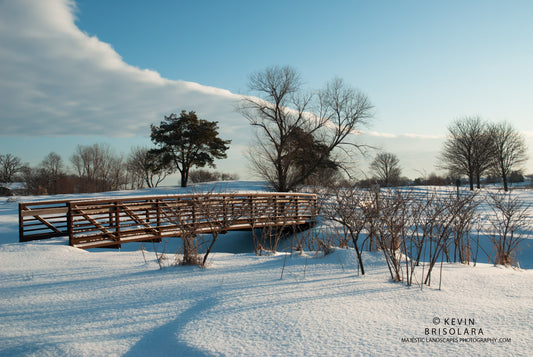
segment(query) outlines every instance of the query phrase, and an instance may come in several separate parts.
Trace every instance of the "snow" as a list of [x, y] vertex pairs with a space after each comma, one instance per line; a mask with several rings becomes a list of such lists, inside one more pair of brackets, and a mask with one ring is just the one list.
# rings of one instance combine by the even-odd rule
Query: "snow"
[[[17, 201], [5, 198], [0, 200], [0, 356], [364, 356], [493, 355], [530, 356], [533, 351], [532, 293], [533, 271], [481, 263], [475, 265], [443, 264], [442, 289], [438, 290], [439, 272], [435, 273], [431, 287], [391, 282], [384, 257], [378, 252], [364, 252], [363, 258], [367, 272], [364, 276], [358, 274], [355, 251], [336, 247], [330, 255], [312, 252], [295, 253], [288, 250], [276, 254], [257, 256], [251, 253], [250, 232], [235, 232], [219, 237], [221, 243], [205, 268], [172, 265], [177, 240], [170, 241], [164, 269], [160, 269], [150, 244], [143, 245], [147, 250], [144, 258], [138, 243], [124, 244], [122, 250], [95, 249], [87, 251], [68, 246], [66, 237], [18, 244]], [[162, 189], [86, 195], [92, 197], [176, 193], [174, 189]], [[230, 183], [225, 189], [250, 191], [264, 189], [259, 183]], [[531, 254], [520, 255], [522, 266], [533, 266]], [[525, 189], [520, 195], [533, 203], [533, 194]], [[23, 197], [23, 201], [49, 199], [43, 197]]]

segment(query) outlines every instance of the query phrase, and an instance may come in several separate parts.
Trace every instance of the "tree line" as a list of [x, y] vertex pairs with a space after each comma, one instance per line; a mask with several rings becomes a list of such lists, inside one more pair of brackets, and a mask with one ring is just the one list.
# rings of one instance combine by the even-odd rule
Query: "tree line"
[[[147, 147], [133, 147], [127, 156], [115, 152], [110, 145], [101, 143], [90, 145], [78, 145], [67, 162], [61, 156], [54, 152], [50, 152], [39, 164], [32, 166], [23, 163], [20, 158], [11, 154], [0, 154], [0, 183], [21, 182], [25, 184], [24, 193], [29, 194], [45, 195], [50, 194], [85, 193], [157, 187], [167, 176], [174, 172], [173, 168], [169, 165], [160, 165], [160, 159]], [[238, 179], [237, 175], [210, 170], [199, 169], [190, 172], [190, 180], [195, 183], [211, 181], [233, 180]]]
[[[98, 143], [91, 145], [78, 145], [69, 159], [70, 165], [57, 153], [51, 152], [38, 164], [32, 167], [28, 164], [23, 164], [21, 159], [10, 154], [2, 156], [11, 158], [13, 164], [9, 166], [8, 173], [1, 176], [0, 182], [25, 182], [25, 191], [29, 194], [52, 194], [75, 193], [85, 193], [124, 189], [135, 189], [145, 187], [155, 187], [169, 172], [163, 171], [157, 175], [153, 172], [146, 170], [142, 160], [146, 160], [148, 149], [139, 147], [133, 148], [128, 156], [119, 155], [107, 144]], [[2, 165], [4, 172], [6, 167]]]

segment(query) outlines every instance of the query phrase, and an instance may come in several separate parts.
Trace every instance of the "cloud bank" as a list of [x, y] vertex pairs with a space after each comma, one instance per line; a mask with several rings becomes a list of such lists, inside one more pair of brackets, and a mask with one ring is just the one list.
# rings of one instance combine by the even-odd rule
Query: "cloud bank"
[[220, 121], [221, 132], [226, 125], [234, 130], [249, 124], [232, 109], [240, 97], [227, 91], [190, 82], [166, 80], [156, 72], [128, 65], [110, 45], [84, 33], [75, 24], [75, 2], [68, 0], [48, 0], [44, 1], [18, 0], [0, 2], [0, 98], [2, 135], [86, 135], [129, 136], [148, 133], [149, 124], [159, 122], [165, 114], [182, 110], [195, 110], [203, 119]]

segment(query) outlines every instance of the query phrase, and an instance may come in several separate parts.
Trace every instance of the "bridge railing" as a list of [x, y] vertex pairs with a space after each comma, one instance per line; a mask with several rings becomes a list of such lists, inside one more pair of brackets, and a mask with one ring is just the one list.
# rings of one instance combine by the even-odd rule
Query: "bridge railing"
[[53, 201], [47, 201], [23, 203], [19, 203], [19, 241], [24, 242], [33, 240], [44, 239], [68, 235], [68, 227], [67, 216], [69, 200], [57, 200]]
[[[289, 193], [211, 193], [164, 196], [129, 197], [89, 200], [54, 201], [42, 202], [37, 206], [20, 204], [20, 220], [21, 241], [49, 238], [53, 236], [68, 235], [71, 245], [83, 248], [118, 245], [126, 242], [158, 240], [164, 237], [173, 237], [206, 233], [217, 231], [222, 233], [232, 230], [248, 230], [270, 226], [302, 225], [313, 222], [317, 214], [317, 200], [315, 194]], [[42, 217], [50, 217], [53, 211], [53, 220], [47, 220]], [[37, 236], [29, 229], [40, 230]]]

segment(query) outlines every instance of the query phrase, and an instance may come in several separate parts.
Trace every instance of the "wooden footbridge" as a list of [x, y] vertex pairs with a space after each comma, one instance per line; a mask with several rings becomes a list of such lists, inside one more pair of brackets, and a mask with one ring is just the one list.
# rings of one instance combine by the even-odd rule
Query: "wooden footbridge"
[[295, 193], [211, 193], [207, 194], [196, 194], [95, 199], [43, 201], [19, 204], [19, 242], [65, 236], [69, 236], [69, 245], [85, 249], [96, 247], [119, 247], [123, 243], [137, 241], [158, 241], [165, 237], [180, 237], [213, 232], [223, 233], [234, 230], [250, 230], [268, 227], [293, 227], [314, 224], [317, 214], [317, 198], [315, 194]]

